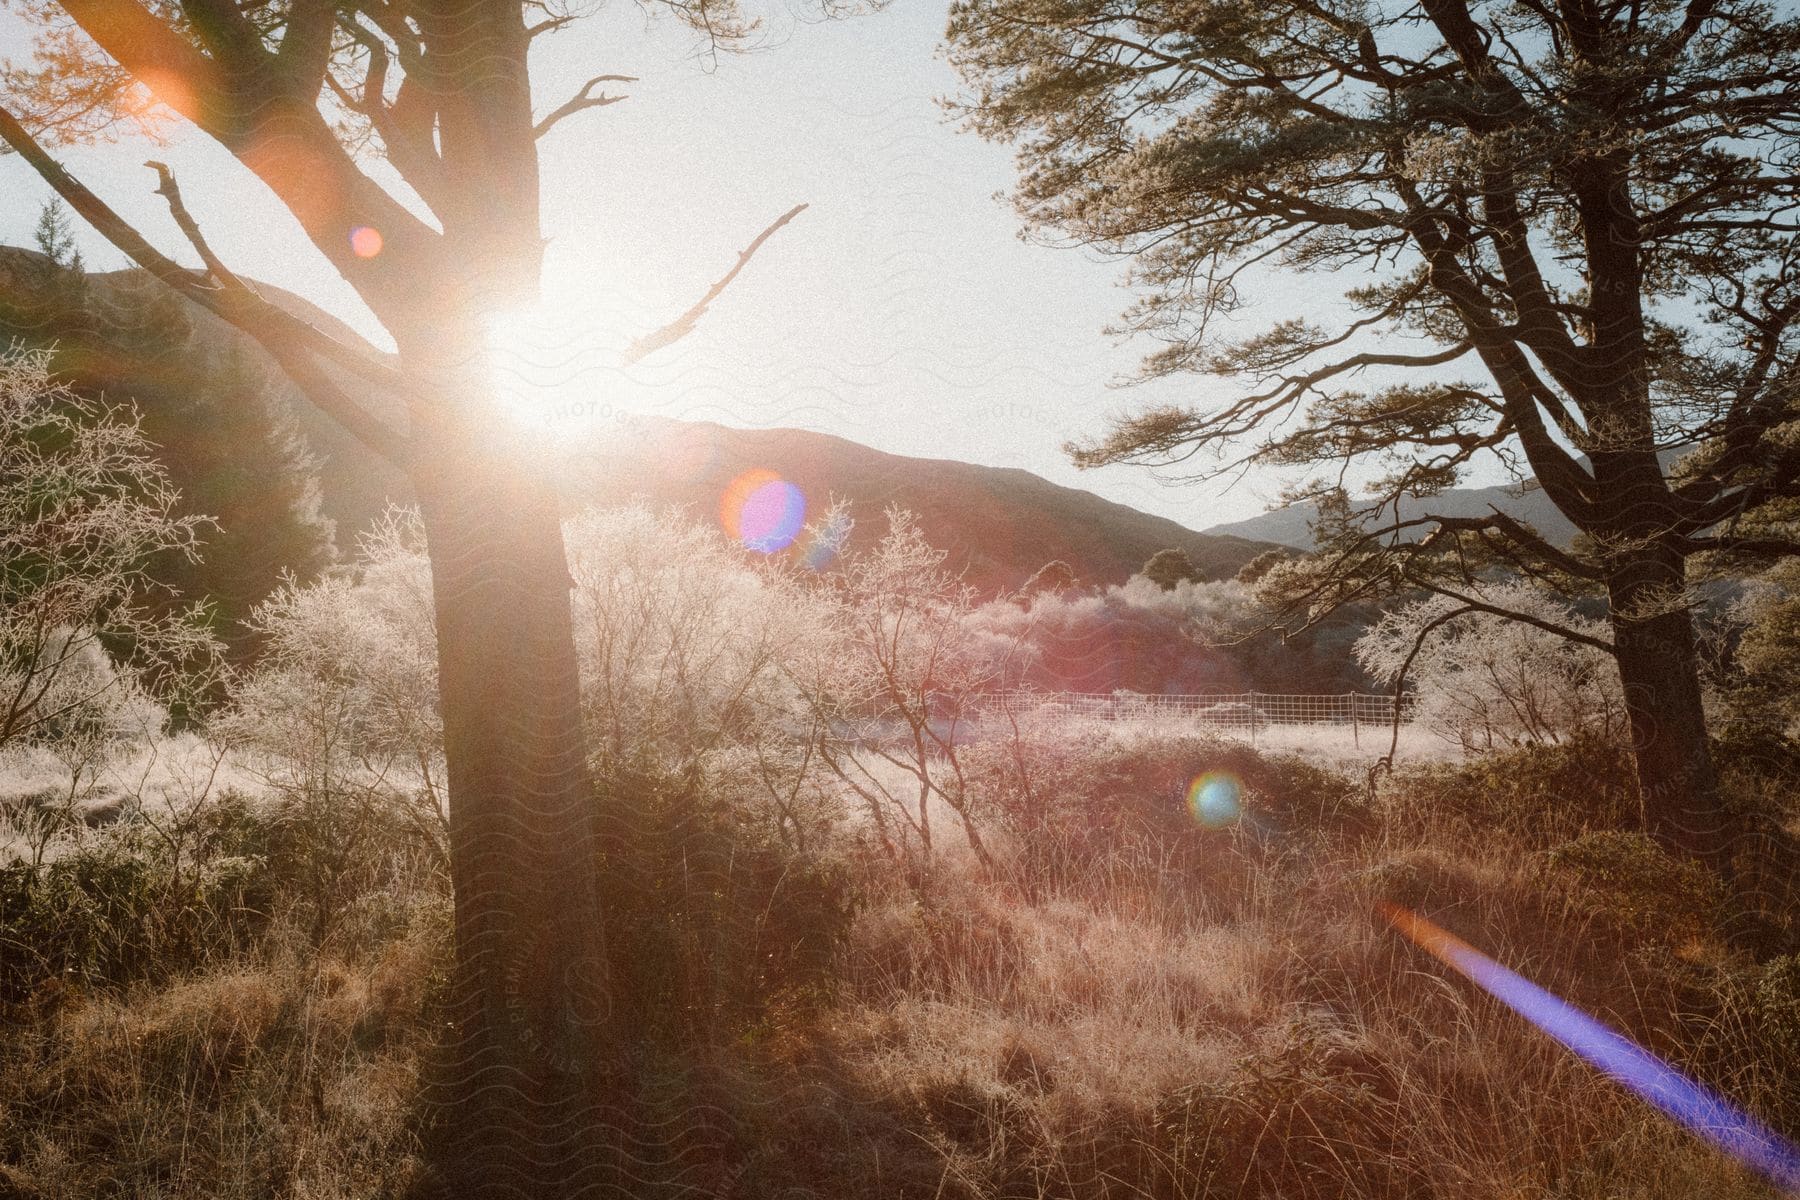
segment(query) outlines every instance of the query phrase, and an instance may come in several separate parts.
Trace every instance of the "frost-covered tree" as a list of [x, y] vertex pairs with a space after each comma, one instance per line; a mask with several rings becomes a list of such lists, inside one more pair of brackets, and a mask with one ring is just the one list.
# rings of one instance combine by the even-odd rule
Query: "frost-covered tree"
[[1013, 599], [1020, 602], [1028, 602], [1030, 598], [1044, 594], [1056, 594], [1080, 588], [1080, 580], [1074, 568], [1063, 560], [1052, 560], [1037, 569], [1033, 574], [1013, 595]]
[[193, 553], [202, 518], [178, 515], [178, 498], [131, 412], [108, 407], [51, 383], [42, 353], [0, 352], [0, 749], [19, 741], [53, 742], [142, 724], [120, 716], [134, 713], [147, 693], [182, 706], [203, 686], [217, 649], [199, 608], [176, 609], [147, 568], [159, 554]]
[[[1450, 594], [1493, 564], [1606, 597], [1608, 646], [1624, 689], [1645, 816], [1656, 836], [1686, 853], [1723, 857], [1729, 834], [1707, 740], [1687, 584], [1689, 557], [1717, 549], [1780, 556], [1800, 549], [1792, 531], [1738, 520], [1799, 485], [1800, 451], [1790, 433], [1800, 372], [1800, 140], [1800, 13], [1764, 0], [1422, 0], [1206, 0], [1114, 6], [1095, 0], [956, 0], [949, 21], [949, 56], [968, 84], [962, 108], [975, 130], [1019, 147], [1018, 205], [1034, 233], [1130, 255], [1142, 296], [1124, 325], [1167, 343], [1147, 361], [1148, 375], [1212, 374], [1217, 404], [1152, 407], [1075, 449], [1077, 463], [1152, 462], [1208, 476], [1258, 464], [1290, 472], [1297, 494], [1325, 499], [1324, 548], [1305, 572], [1282, 570], [1292, 625], [1312, 620], [1346, 598], [1427, 588]], [[1505, 515], [1433, 515], [1430, 499], [1478, 466], [1531, 477], [1581, 535], [1570, 549]], [[1299, 274], [1311, 290], [1281, 289], [1294, 304], [1252, 323], [1253, 297]], [[1395, 518], [1406, 495], [1425, 498], [1421, 517]], [[1369, 489], [1356, 500], [1338, 487], [1347, 478]]]
[[1297, 636], [1284, 638], [1266, 628], [1251, 587], [1238, 580], [1180, 581], [1167, 590], [1141, 574], [1123, 583], [1085, 591], [1041, 592], [980, 605], [968, 616], [971, 631], [1011, 654], [1017, 667], [1012, 677], [1025, 686], [1046, 691], [1110, 693], [1119, 690], [1148, 694], [1185, 694], [1255, 690], [1316, 693], [1358, 690], [1368, 685], [1348, 648], [1374, 615], [1351, 608]]
[[[1356, 644], [1356, 655], [1370, 675], [1387, 686], [1407, 685], [1416, 698], [1418, 719], [1436, 733], [1469, 751], [1558, 743], [1580, 735], [1612, 740], [1627, 733], [1625, 708], [1616, 670], [1602, 643], [1605, 623], [1579, 615], [1554, 597], [1527, 584], [1516, 583], [1478, 589], [1477, 595], [1492, 608], [1474, 611], [1451, 597], [1435, 596], [1414, 601], [1384, 615]], [[1529, 615], [1545, 623], [1541, 626], [1505, 616], [1501, 612]], [[1572, 641], [1562, 630], [1583, 634], [1589, 642]]]
[[582, 512], [570, 521], [566, 531], [574, 589], [575, 633], [592, 754], [601, 773], [638, 764], [680, 775], [710, 752], [758, 740], [765, 727], [792, 718], [793, 688], [782, 680], [780, 667], [815, 630], [815, 606], [774, 559], [748, 556], [715, 530], [676, 513], [658, 514], [638, 506]]
[[[769, 559], [752, 559], [717, 533], [682, 516], [629, 508], [580, 512], [567, 523], [575, 642], [587, 739], [598, 778], [633, 773], [742, 785], [776, 745], [803, 739], [794, 690], [779, 665], [817, 631], [816, 604]], [[308, 803], [376, 805], [406, 817], [433, 847], [445, 848], [448, 826], [430, 570], [417, 512], [394, 508], [365, 535], [354, 567], [307, 585], [292, 582], [255, 611], [252, 623], [265, 645], [258, 667], [240, 683], [224, 727], [282, 794]], [[816, 805], [799, 805], [792, 778], [772, 779], [793, 808], [770, 823], [820, 820]]]
[[823, 633], [790, 662], [789, 671], [813, 709], [820, 753], [829, 768], [861, 798], [891, 852], [931, 858], [938, 844], [932, 814], [939, 803], [952, 814], [979, 860], [991, 862], [958, 753], [958, 742], [973, 733], [978, 698], [1016, 682], [1025, 663], [1022, 646], [978, 633], [970, 619], [976, 607], [974, 591], [944, 565], [946, 554], [929, 543], [910, 512], [890, 507], [885, 535], [873, 546], [846, 552], [841, 571], [818, 581], [825, 603]]
[[[1229, 644], [1251, 613], [1247, 589], [1235, 582], [1180, 580], [1167, 588], [1140, 573], [1122, 584], [1086, 592], [1042, 592], [1021, 602], [992, 602], [978, 606], [966, 618], [971, 633], [993, 646], [995, 654], [1010, 653], [1014, 660], [1014, 679], [1039, 690], [1108, 693], [1119, 690], [1151, 694], [1241, 690], [1249, 681]], [[1272, 668], [1274, 656], [1263, 654], [1260, 666]]]

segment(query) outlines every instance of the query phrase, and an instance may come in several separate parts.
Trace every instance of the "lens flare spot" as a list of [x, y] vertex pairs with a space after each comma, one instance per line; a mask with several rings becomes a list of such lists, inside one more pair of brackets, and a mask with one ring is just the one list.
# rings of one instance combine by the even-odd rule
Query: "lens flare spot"
[[1230, 825], [1240, 817], [1242, 788], [1238, 778], [1227, 772], [1208, 772], [1197, 777], [1188, 787], [1186, 800], [1190, 811], [1198, 822], [1206, 826], [1216, 828]]
[[353, 253], [362, 258], [373, 258], [380, 254], [383, 248], [383, 239], [380, 231], [371, 226], [356, 226], [350, 232], [349, 239]]
[[727, 488], [720, 502], [720, 522], [731, 537], [747, 548], [767, 554], [789, 547], [800, 533], [805, 517], [805, 496], [799, 488], [770, 470], [757, 468], [738, 476]]
[[195, 109], [193, 89], [179, 73], [151, 66], [137, 70], [137, 80], [124, 94], [122, 107], [129, 116], [156, 132], [169, 123], [174, 113], [190, 113]]

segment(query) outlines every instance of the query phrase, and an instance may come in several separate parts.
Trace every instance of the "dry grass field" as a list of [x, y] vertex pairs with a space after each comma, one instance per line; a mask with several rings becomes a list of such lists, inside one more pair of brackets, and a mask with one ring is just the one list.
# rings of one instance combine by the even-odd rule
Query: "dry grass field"
[[[617, 1011], [642, 1037], [616, 1099], [635, 1149], [620, 1195], [983, 1197], [1758, 1197], [1773, 1194], [1752, 1172], [1645, 1104], [1399, 935], [1377, 912], [1383, 902], [1420, 913], [1792, 1134], [1800, 1123], [1800, 1087], [1791, 1068], [1800, 1022], [1793, 897], [1771, 885], [1750, 912], [1622, 826], [1634, 802], [1615, 752], [1596, 747], [1549, 749], [1471, 763], [1413, 763], [1380, 780], [1226, 741], [1140, 730], [1118, 737], [1040, 727], [1018, 754], [974, 754], [970, 782], [995, 862], [985, 867], [955, 838], [896, 859], [878, 850], [867, 821], [842, 820], [824, 845], [796, 855], [759, 833], [754, 814], [660, 780], [615, 780], [611, 918]], [[420, 1183], [438, 1007], [448, 965], [448, 897], [439, 868], [398, 828], [302, 814], [248, 794], [234, 780], [202, 804], [184, 854], [173, 858], [140, 815], [70, 832], [35, 876], [18, 864], [0, 874], [6, 1036], [0, 1048], [0, 1196], [399, 1196]], [[1779, 763], [1746, 759], [1731, 786], [1769, 821], [1745, 857], [1776, 882], [1789, 845]], [[1234, 819], [1196, 818], [1185, 785], [1209, 773], [1238, 787]]]

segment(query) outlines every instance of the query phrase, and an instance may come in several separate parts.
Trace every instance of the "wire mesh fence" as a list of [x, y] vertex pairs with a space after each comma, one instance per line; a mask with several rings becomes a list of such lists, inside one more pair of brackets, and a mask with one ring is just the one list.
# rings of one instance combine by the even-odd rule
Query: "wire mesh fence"
[[1414, 697], [1364, 693], [1318, 694], [1251, 692], [1186, 695], [1154, 695], [1131, 693], [1015, 692], [997, 693], [982, 698], [976, 710], [986, 715], [999, 713], [1055, 715], [1114, 721], [1148, 721], [1189, 723], [1203, 727], [1252, 731], [1283, 726], [1392, 726], [1398, 702], [1400, 725], [1410, 725], [1415, 717]]

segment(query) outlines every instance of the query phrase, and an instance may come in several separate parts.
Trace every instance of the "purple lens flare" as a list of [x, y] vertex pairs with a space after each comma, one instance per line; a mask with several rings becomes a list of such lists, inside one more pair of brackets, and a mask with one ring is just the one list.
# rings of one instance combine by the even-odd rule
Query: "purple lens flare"
[[1790, 1193], [1800, 1191], [1800, 1148], [1720, 1095], [1689, 1078], [1647, 1050], [1567, 1002], [1508, 969], [1426, 919], [1398, 905], [1382, 903], [1379, 910], [1398, 932], [1480, 987], [1570, 1051], [1659, 1110]]

